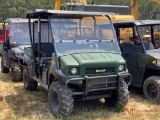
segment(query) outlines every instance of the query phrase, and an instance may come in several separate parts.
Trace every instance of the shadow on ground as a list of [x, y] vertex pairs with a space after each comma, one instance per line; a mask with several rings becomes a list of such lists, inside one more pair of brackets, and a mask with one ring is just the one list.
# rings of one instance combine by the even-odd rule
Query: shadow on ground
[[[41, 87], [37, 87], [39, 88], [35, 91], [27, 91], [22, 87], [24, 86], [17, 86], [19, 87], [14, 87], [15, 93], [16, 94], [11, 94], [6, 96], [5, 99], [7, 103], [10, 107], [14, 113], [17, 118], [31, 118], [33, 119], [35, 117], [41, 119], [52, 119], [54, 118], [50, 112], [50, 110], [48, 104], [48, 98], [47, 91]], [[74, 103], [74, 111], [70, 116], [66, 117], [65, 119], [72, 120], [86, 119], [105, 118], [109, 118], [116, 114], [123, 111], [120, 111], [115, 108], [109, 108], [105, 106], [103, 102], [99, 101], [80, 101]], [[64, 118], [58, 118], [60, 119], [64, 119]]]

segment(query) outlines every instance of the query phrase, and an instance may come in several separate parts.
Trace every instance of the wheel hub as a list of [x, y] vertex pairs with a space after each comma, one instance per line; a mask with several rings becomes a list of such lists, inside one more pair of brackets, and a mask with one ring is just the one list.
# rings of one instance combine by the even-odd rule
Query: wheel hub
[[156, 85], [152, 84], [150, 84], [149, 86], [148, 84], [147, 91], [148, 95], [153, 99], [155, 99], [157, 97], [158, 93]]

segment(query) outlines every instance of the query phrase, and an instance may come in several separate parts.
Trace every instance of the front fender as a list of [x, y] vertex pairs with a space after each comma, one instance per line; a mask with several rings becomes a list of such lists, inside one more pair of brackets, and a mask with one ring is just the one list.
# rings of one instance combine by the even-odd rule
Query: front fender
[[49, 71], [49, 76], [50, 74], [54, 75], [55, 79], [57, 79], [65, 83], [67, 79], [67, 75], [66, 77], [61, 70], [57, 70], [57, 67], [55, 65], [51, 65]]
[[148, 69], [159, 70], [160, 72], [160, 65], [150, 63], [148, 64], [147, 64], [145, 68]]
[[9, 63], [8, 52], [6, 51], [2, 51], [2, 54], [5, 60], [5, 62], [3, 64], [7, 67], [9, 67]]
[[29, 66], [33, 65], [32, 64], [32, 60], [28, 55], [24, 54], [23, 57], [23, 63], [25, 63]]
[[21, 56], [17, 57], [13, 55], [10, 55], [9, 57], [14, 60], [18, 61], [23, 59], [23, 57]]

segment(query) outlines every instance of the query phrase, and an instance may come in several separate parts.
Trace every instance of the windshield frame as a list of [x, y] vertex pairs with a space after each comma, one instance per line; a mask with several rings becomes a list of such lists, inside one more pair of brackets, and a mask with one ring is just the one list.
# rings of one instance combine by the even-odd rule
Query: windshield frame
[[[145, 53], [149, 51], [151, 51], [156, 50], [155, 45], [156, 39], [155, 41], [154, 30], [154, 26], [155, 26], [159, 25], [160, 27], [160, 24], [150, 24], [152, 25], [148, 24], [150, 25], [144, 24], [146, 25], [142, 25], [136, 26], [137, 32], [140, 39]], [[139, 27], [146, 27], [144, 26], [149, 27], [150, 27], [151, 31], [150, 29], [151, 41], [152, 45], [153, 43], [154, 49], [151, 49], [147, 50], [144, 44], [144, 40], [143, 42], [139, 29]]]
[[[61, 43], [65, 41], [66, 40], [58, 40], [54, 39], [54, 35], [52, 34], [54, 34], [52, 30], [52, 19], [69, 19], [67, 20], [72, 19], [83, 19], [81, 17], [77, 18], [76, 16], [76, 18], [72, 17], [66, 18], [55, 17], [49, 16], [48, 20], [49, 18], [50, 29], [51, 27], [51, 32], [52, 40], [54, 45], [53, 45], [55, 49], [55, 53], [57, 57], [61, 56], [75, 53], [75, 52], [71, 53], [73, 52], [67, 54], [63, 54], [59, 55], [57, 49], [56, 48], [56, 44], [57, 42], [61, 42]], [[111, 28], [113, 35], [114, 39], [110, 40], [102, 40], [104, 39], [100, 40], [98, 41], [107, 41], [116, 42], [117, 44], [117, 49], [118, 47], [119, 51], [113, 54], [121, 54], [121, 53], [118, 43], [116, 34], [114, 28], [113, 24], [109, 16], [105, 15], [107, 16], [103, 16], [106, 17], [108, 21], [107, 21]], [[82, 39], [80, 40], [83, 42], [88, 42], [92, 41], [93, 42], [98, 40], [96, 40]], [[77, 39], [73, 40], [69, 40], [72, 42], [80, 41], [78, 40], [80, 39]], [[96, 14], [95, 16], [89, 16], [93, 18], [94, 22], [96, 21], [95, 18]], [[111, 52], [105, 51], [107, 53], [114, 53], [110, 51]], [[82, 53], [82, 51], [78, 51], [80, 52], [76, 52], [77, 53]], [[87, 53], [87, 51], [83, 52], [86, 53]], [[101, 52], [103, 51], [98, 51]]]

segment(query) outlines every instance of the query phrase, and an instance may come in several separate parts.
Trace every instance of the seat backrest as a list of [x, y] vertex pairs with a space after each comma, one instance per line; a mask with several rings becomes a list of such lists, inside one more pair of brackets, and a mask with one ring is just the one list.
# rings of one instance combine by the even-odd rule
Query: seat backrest
[[[41, 46], [41, 50], [46, 56], [47, 57], [51, 57], [53, 52], [54, 52], [53, 43], [42, 43]], [[38, 57], [38, 43], [35, 43], [33, 44], [34, 52], [35, 57]]]
[[144, 42], [144, 45], [146, 50], [150, 50], [154, 49], [154, 47], [152, 43], [150, 42]]
[[131, 42], [123, 42], [122, 44], [121, 42], [122, 49], [122, 53], [142, 53], [142, 45], [141, 44], [139, 45], [135, 45]]
[[132, 53], [134, 51], [135, 47], [133, 43], [129, 42], [122, 42], [121, 44], [121, 48], [123, 53]]
[[33, 46], [34, 52], [34, 56], [37, 57], [38, 57], [38, 43], [34, 43]]
[[34, 52], [38, 52], [38, 43], [34, 43], [33, 46]]
[[46, 44], [42, 44], [41, 50], [46, 56], [47, 57], [51, 57], [53, 52], [54, 52], [53, 43], [44, 43]]

